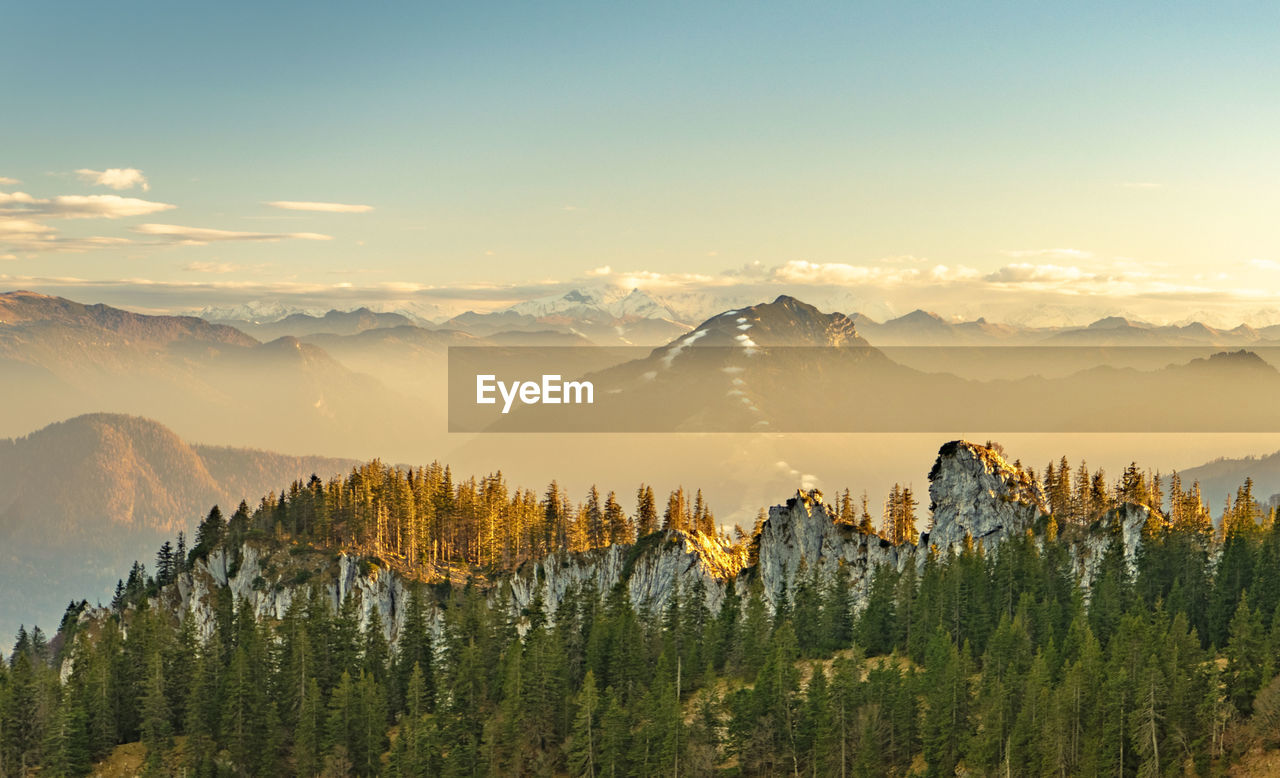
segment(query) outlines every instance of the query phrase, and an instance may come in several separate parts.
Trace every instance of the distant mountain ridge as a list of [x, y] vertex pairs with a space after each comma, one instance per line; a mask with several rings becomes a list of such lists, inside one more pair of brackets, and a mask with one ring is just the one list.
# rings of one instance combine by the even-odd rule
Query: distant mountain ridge
[[30, 615], [33, 605], [54, 616], [77, 593], [105, 591], [121, 570], [141, 554], [145, 563], [157, 544], [183, 530], [189, 533], [214, 503], [231, 512], [241, 500], [254, 500], [314, 473], [324, 478], [351, 468], [356, 460], [278, 454], [261, 450], [189, 444], [165, 426], [140, 416], [94, 413], [59, 422], [17, 439], [0, 439], [0, 549], [0, 587], [10, 596], [0, 599], [0, 634], [11, 634], [17, 603]]
[[[662, 294], [639, 288], [584, 285], [562, 293], [538, 297], [492, 311], [470, 311], [429, 320], [409, 312], [377, 313], [367, 307], [323, 313], [291, 310], [275, 304], [246, 305], [239, 308], [204, 309], [200, 315], [210, 321], [233, 326], [257, 337], [303, 336], [315, 334], [354, 334], [371, 328], [411, 325], [432, 329], [453, 329], [479, 337], [536, 332], [578, 336], [597, 345], [660, 345], [722, 311], [744, 307], [741, 294], [723, 295], [714, 292]], [[1029, 324], [997, 321], [982, 316], [969, 320], [945, 317], [921, 308], [900, 316], [874, 317], [858, 310], [857, 300], [827, 301], [823, 307], [845, 310], [867, 340], [877, 346], [995, 345], [1154, 346], [1219, 346], [1280, 345], [1280, 323], [1254, 327], [1246, 322], [1231, 328], [1212, 326], [1194, 318], [1173, 324], [1156, 325], [1124, 315], [1109, 315], [1085, 324]]]
[[[180, 431], [184, 436], [227, 444], [273, 447], [282, 444], [307, 450], [335, 452], [358, 450], [350, 443], [356, 436], [376, 442], [384, 454], [406, 456], [416, 428], [426, 428], [432, 418], [424, 407], [369, 376], [344, 366], [321, 347], [288, 335], [263, 343], [237, 329], [192, 317], [138, 314], [104, 305], [90, 305], [28, 292], [0, 293], [0, 413], [0, 435], [18, 435], [34, 427], [85, 413], [104, 411], [148, 416]], [[347, 321], [363, 319], [362, 315], [333, 318]]]

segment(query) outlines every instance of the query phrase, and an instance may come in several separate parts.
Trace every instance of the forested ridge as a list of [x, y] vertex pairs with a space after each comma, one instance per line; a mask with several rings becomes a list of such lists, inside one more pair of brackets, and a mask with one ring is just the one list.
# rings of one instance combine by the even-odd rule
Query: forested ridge
[[[651, 486], [638, 488], [632, 515], [594, 488], [577, 504], [553, 484], [541, 493], [509, 488], [500, 475], [458, 481], [440, 464], [410, 472], [373, 462], [327, 483], [314, 478], [231, 513], [209, 512], [192, 542], [161, 547], [152, 576], [137, 564], [107, 612], [85, 619], [86, 604], [72, 605], [54, 640], [23, 630], [8, 664], [0, 661], [0, 775], [85, 775], [118, 744], [142, 741], [149, 775], [951, 775], [960, 767], [974, 774], [1067, 775], [1215, 775], [1252, 750], [1280, 747], [1280, 526], [1243, 485], [1215, 525], [1196, 491], [1170, 479], [1167, 511], [1161, 479], [1132, 465], [1110, 486], [1104, 475], [1055, 463], [1040, 476], [1021, 468], [1047, 496], [1051, 517], [993, 550], [971, 542], [958, 552], [875, 571], [865, 602], [856, 608], [846, 569], [826, 579], [804, 568], [773, 611], [748, 566], [714, 613], [699, 586], [677, 591], [659, 611], [636, 610], [624, 589], [574, 588], [551, 610], [536, 600], [520, 613], [492, 598], [488, 582], [519, 563], [558, 550], [583, 550], [640, 539], [638, 553], [660, 527], [715, 534], [715, 519], [702, 501], [678, 488], [660, 511]], [[233, 555], [247, 543], [300, 551], [358, 549], [370, 562], [420, 571], [396, 646], [389, 645], [377, 610], [364, 625], [350, 598], [338, 608], [304, 579], [283, 619], [261, 619], [220, 589], [210, 638], [163, 606], [165, 588], [217, 549]], [[1108, 509], [1126, 501], [1154, 507], [1132, 566]], [[1073, 541], [1088, 533], [1111, 533], [1090, 591], [1080, 588], [1071, 564]], [[884, 505], [882, 535], [905, 534], [916, 500], [897, 486]], [[870, 511], [845, 492], [835, 499], [834, 520], [870, 530]], [[758, 531], [737, 538], [744, 556]]]

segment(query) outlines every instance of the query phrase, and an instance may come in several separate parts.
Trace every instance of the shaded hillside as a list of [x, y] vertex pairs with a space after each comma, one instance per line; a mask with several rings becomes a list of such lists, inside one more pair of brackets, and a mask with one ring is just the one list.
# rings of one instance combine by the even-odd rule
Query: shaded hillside
[[84, 413], [109, 412], [143, 415], [158, 420], [185, 437], [223, 444], [341, 453], [356, 451], [408, 458], [430, 424], [428, 412], [375, 378], [355, 371], [332, 358], [324, 349], [288, 336], [263, 344], [235, 329], [192, 317], [148, 316], [26, 292], [0, 293], [0, 397], [0, 435], [18, 435], [42, 425]]
[[12, 633], [19, 613], [49, 623], [72, 596], [97, 593], [106, 596], [121, 567], [181, 530], [190, 533], [199, 519], [214, 503], [232, 508], [242, 500], [254, 500], [314, 473], [324, 477], [348, 469], [354, 462], [332, 458], [288, 456], [264, 451], [188, 445], [167, 427], [144, 418], [111, 414], [92, 414], [57, 423], [21, 438], [0, 440], [0, 561], [0, 588], [8, 595], [0, 601], [0, 634]]
[[1247, 478], [1253, 478], [1253, 494], [1265, 503], [1270, 496], [1280, 493], [1280, 451], [1266, 455], [1235, 458], [1220, 458], [1180, 472], [1184, 482], [1199, 481], [1206, 501], [1217, 510], [1227, 497], [1234, 495], [1238, 486]]

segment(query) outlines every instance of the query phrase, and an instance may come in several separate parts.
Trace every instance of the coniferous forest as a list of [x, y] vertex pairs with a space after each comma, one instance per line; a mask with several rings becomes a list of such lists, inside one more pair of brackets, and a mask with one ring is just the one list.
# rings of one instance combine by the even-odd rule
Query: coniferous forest
[[[24, 630], [0, 672], [0, 775], [82, 776], [132, 743], [143, 773], [153, 775], [623, 776], [688, 775], [892, 776], [909, 775], [1215, 775], [1280, 745], [1280, 525], [1244, 485], [1215, 523], [1194, 485], [1188, 490], [1131, 467], [1115, 482], [1062, 461], [1038, 475], [1053, 515], [1043, 526], [991, 549], [969, 542], [961, 552], [875, 570], [865, 601], [855, 605], [848, 570], [827, 578], [803, 569], [773, 609], [747, 568], [715, 612], [700, 587], [677, 589], [658, 612], [635, 609], [624, 587], [571, 589], [553, 610], [537, 599], [520, 613], [490, 595], [493, 581], [531, 559], [559, 550], [587, 553], [613, 543], [634, 543], [633, 554], [663, 530], [716, 536], [716, 520], [698, 493], [672, 492], [663, 507], [647, 485], [636, 490], [632, 512], [594, 488], [577, 504], [553, 484], [540, 494], [508, 487], [500, 474], [457, 482], [444, 466], [407, 471], [372, 463], [325, 484], [315, 477], [225, 517], [217, 507], [202, 521], [189, 549], [185, 536], [160, 548], [152, 572], [137, 563], [107, 609], [73, 603], [54, 637]], [[291, 582], [297, 592], [282, 619], [261, 619], [221, 588], [209, 637], [165, 606], [165, 591], [197, 562], [218, 551], [233, 559], [248, 545], [297, 556], [355, 550], [368, 565], [391, 567], [416, 580], [396, 645], [389, 644], [379, 612], [362, 619], [350, 597], [336, 608], [302, 572]], [[1135, 558], [1127, 561], [1119, 533], [1111, 537], [1088, 592], [1077, 583], [1071, 564], [1071, 542], [1087, 532], [1109, 531], [1096, 520], [1120, 501], [1153, 507]], [[882, 536], [900, 541], [914, 517], [915, 497], [897, 486], [884, 504]], [[847, 491], [835, 499], [834, 520], [873, 532], [866, 499], [859, 510]], [[749, 559], [760, 526], [715, 541]]]

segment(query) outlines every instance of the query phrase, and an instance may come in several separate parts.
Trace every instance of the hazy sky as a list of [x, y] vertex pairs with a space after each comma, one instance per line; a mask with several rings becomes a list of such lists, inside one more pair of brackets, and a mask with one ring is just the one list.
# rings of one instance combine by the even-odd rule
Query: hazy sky
[[1280, 307], [1280, 56], [1280, 4], [1258, 3], [704, 3], [184, 3], [127, 1], [10, 3], [0, 33], [0, 290], [23, 287], [142, 308], [180, 309], [260, 299], [343, 305], [394, 300], [486, 306], [589, 279], [662, 289], [735, 286], [847, 287], [854, 300], [965, 315], [1019, 303], [1124, 311], [1172, 321], [1201, 310], [1243, 320]]

